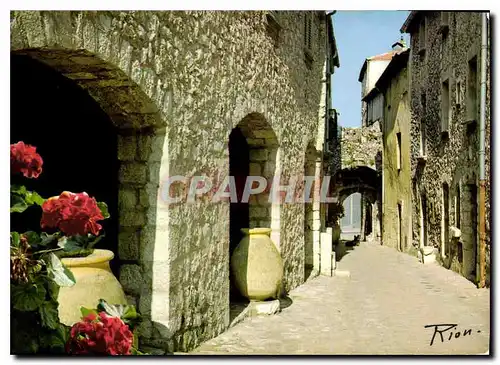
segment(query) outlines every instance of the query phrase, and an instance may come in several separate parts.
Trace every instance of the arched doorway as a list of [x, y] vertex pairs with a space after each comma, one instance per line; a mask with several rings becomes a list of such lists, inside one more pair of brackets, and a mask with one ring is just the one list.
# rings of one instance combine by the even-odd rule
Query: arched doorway
[[[352, 221], [357, 220], [358, 212], [357, 208], [359, 203], [360, 220], [359, 229], [360, 240], [363, 241], [367, 235], [373, 232], [377, 233], [381, 232], [381, 224], [380, 215], [377, 211], [381, 201], [381, 175], [375, 170], [367, 166], [358, 166], [353, 168], [346, 168], [338, 171], [333, 178], [333, 192], [344, 207], [344, 216], [340, 226], [344, 223], [345, 231], [349, 230], [354, 231], [347, 225], [350, 223], [352, 214]], [[350, 237], [357, 235], [357, 228], [355, 235], [351, 231]], [[353, 213], [357, 215], [355, 220]]]
[[[105, 238], [99, 242], [99, 247], [118, 253], [118, 176], [119, 162], [117, 156], [117, 130], [95, 100], [73, 82], [51, 68], [27, 56], [13, 54], [11, 60], [11, 143], [23, 141], [36, 147], [43, 160], [43, 173], [36, 179], [20, 179], [18, 183], [26, 185], [28, 189], [36, 191], [45, 198], [58, 195], [64, 191], [79, 193], [84, 191], [97, 200], [105, 202], [108, 206], [110, 218], [102, 222]], [[13, 214], [11, 224], [13, 229], [21, 231], [39, 231], [41, 214], [38, 207], [31, 207], [22, 215]], [[117, 274], [117, 260], [112, 260], [112, 269]]]
[[[44, 170], [38, 179], [29, 182], [28, 187], [36, 190], [46, 197], [57, 195], [64, 190], [76, 192], [84, 191], [107, 203], [111, 211], [111, 219], [103, 222], [107, 237], [97, 247], [112, 249], [115, 255], [112, 265], [131, 303], [137, 306], [145, 320], [169, 322], [168, 306], [152, 306], [153, 286], [169, 294], [170, 286], [169, 278], [170, 267], [164, 264], [168, 254], [168, 228], [165, 224], [169, 208], [158, 204], [160, 174], [165, 174], [167, 165], [162, 163], [162, 157], [167, 148], [165, 142], [165, 123], [156, 104], [121, 69], [86, 50], [45, 47], [13, 50], [11, 54], [12, 60], [12, 131], [11, 142], [22, 140], [36, 146], [44, 161]], [[34, 212], [28, 225], [39, 229], [40, 212]], [[161, 240], [163, 245], [155, 245], [157, 240]], [[168, 297], [160, 300], [168, 301]]]
[[[229, 249], [230, 259], [234, 250], [243, 236], [241, 229], [246, 228], [266, 228], [279, 229], [279, 204], [269, 201], [270, 190], [272, 182], [275, 176], [277, 164], [278, 143], [276, 135], [264, 117], [257, 113], [251, 113], [241, 120], [231, 132], [229, 139], [229, 167], [230, 176], [234, 176], [235, 185], [238, 201], [230, 203], [230, 242]], [[246, 306], [247, 300], [240, 295], [233, 282], [231, 273], [230, 278], [230, 322], [232, 322]], [[258, 188], [262, 182], [254, 181], [260, 178], [266, 179], [266, 187], [262, 186], [262, 191], [248, 196], [249, 188], [259, 190]]]

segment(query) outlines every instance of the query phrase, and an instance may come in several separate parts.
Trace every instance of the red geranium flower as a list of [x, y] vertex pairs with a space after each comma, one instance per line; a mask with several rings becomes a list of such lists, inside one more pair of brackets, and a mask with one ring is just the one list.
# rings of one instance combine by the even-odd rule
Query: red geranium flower
[[102, 227], [97, 221], [104, 219], [95, 199], [88, 196], [85, 192], [77, 194], [65, 191], [58, 197], [53, 197], [46, 200], [42, 206], [43, 211], [41, 221], [41, 228], [58, 228], [63, 232], [69, 236], [78, 235], [85, 235], [91, 233], [97, 237]]
[[36, 151], [36, 147], [28, 145], [21, 141], [15, 144], [11, 144], [10, 148], [11, 170], [14, 174], [18, 173], [22, 173], [25, 177], [30, 178], [37, 178], [41, 174], [43, 161], [40, 155]]
[[95, 314], [91, 314], [83, 318], [81, 322], [74, 324], [71, 330], [70, 339], [65, 347], [68, 353], [77, 355], [84, 354], [121, 355], [130, 355], [133, 342], [133, 334], [125, 323], [119, 317], [110, 317], [104, 312], [100, 312], [98, 318]]

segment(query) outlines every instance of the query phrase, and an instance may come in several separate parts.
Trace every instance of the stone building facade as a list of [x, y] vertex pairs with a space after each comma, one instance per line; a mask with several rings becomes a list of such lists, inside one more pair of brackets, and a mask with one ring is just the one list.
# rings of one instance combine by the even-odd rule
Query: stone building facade
[[382, 244], [406, 252], [412, 245], [411, 181], [410, 144], [411, 144], [410, 127], [409, 73], [408, 68], [409, 48], [395, 54], [387, 67], [376, 83], [376, 90], [367, 102], [369, 103], [380, 95], [383, 100], [383, 119], [381, 124], [382, 134], [382, 164], [383, 168], [382, 177]]
[[[413, 243], [414, 247], [433, 246], [439, 251], [440, 260], [444, 266], [452, 269], [476, 283], [478, 272], [478, 246], [479, 134], [481, 47], [481, 14], [477, 12], [429, 12], [413, 11], [400, 31], [411, 34], [410, 64], [411, 145]], [[490, 212], [490, 60], [488, 43], [486, 62], [486, 208], [486, 248], [487, 282], [489, 282]], [[451, 240], [449, 226], [459, 228], [461, 234], [459, 240]]]
[[[369, 111], [368, 102], [364, 99], [375, 87], [376, 83], [390, 62], [395, 53], [403, 46], [402, 41], [394, 43], [392, 51], [366, 58], [360, 71], [358, 80], [361, 84], [361, 124], [363, 128], [370, 125], [378, 119], [377, 117], [381, 118], [381, 115], [374, 115]], [[371, 104], [374, 104], [378, 107], [382, 104], [382, 97], [371, 99]]]
[[[115, 132], [116, 150], [108, 153], [117, 161], [116, 182], [117, 248], [118, 276], [132, 303], [136, 304], [145, 321], [140, 330], [141, 344], [159, 348], [163, 351], [188, 350], [226, 330], [230, 319], [230, 283], [229, 266], [232, 222], [237, 221], [228, 201], [212, 202], [198, 195], [192, 202], [167, 203], [168, 197], [179, 197], [192, 177], [199, 175], [226, 177], [232, 166], [245, 166], [253, 173], [285, 177], [302, 176], [309, 165], [317, 177], [321, 176], [325, 125], [330, 115], [325, 110], [328, 80], [338, 60], [332, 37], [333, 28], [324, 12], [252, 12], [58, 11], [12, 11], [10, 21], [12, 62], [29, 59], [42, 64], [63, 77], [84, 93], [103, 113]], [[269, 204], [258, 199], [249, 203], [251, 225], [265, 225], [273, 229], [272, 237], [279, 248], [284, 261], [284, 290], [288, 291], [304, 282], [306, 236], [304, 204]], [[312, 209], [313, 235], [318, 236], [323, 227], [316, 194]], [[246, 141], [248, 157], [245, 162], [236, 150], [230, 151], [232, 138]], [[181, 176], [189, 179], [169, 188], [168, 177]], [[75, 141], [73, 145], [90, 146], [93, 140]], [[48, 129], [52, 127], [48, 118], [40, 122]]]

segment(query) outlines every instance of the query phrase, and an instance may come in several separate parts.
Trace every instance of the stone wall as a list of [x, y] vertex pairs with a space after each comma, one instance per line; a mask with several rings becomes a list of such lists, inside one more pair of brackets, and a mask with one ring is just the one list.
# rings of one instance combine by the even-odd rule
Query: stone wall
[[[121, 262], [120, 279], [126, 291], [146, 319], [141, 329], [141, 342], [168, 351], [177, 350], [186, 351], [224, 331], [229, 323], [229, 202], [214, 204], [198, 198], [193, 204], [165, 204], [165, 183], [167, 176], [211, 174], [228, 175], [228, 138], [233, 128], [252, 113], [266, 122], [275, 134], [278, 142], [276, 174], [303, 175], [306, 147], [311, 140], [319, 151], [324, 122], [317, 108], [321, 104], [322, 78], [325, 54], [325, 21], [314, 11], [309, 57], [305, 61], [304, 42], [304, 12], [275, 12], [276, 19], [280, 26], [279, 37], [269, 31], [269, 19], [264, 12], [173, 12], [133, 11], [129, 12], [87, 11], [56, 12], [16, 11], [11, 13], [11, 50], [34, 58], [51, 66], [86, 89], [118, 127], [120, 170], [120, 229], [118, 258]], [[284, 287], [288, 291], [304, 281], [304, 204], [284, 204], [280, 208], [273, 236], [280, 248], [285, 267]]]
[[[477, 197], [465, 192], [473, 186], [478, 187], [478, 148], [479, 124], [467, 123], [471, 107], [467, 105], [469, 60], [477, 55], [477, 100], [479, 100], [479, 86], [481, 30], [481, 13], [465, 12], [449, 12], [449, 29], [445, 36], [440, 32], [441, 22], [441, 12], [425, 12], [427, 41], [425, 47], [425, 52], [418, 52], [422, 49], [418, 26], [411, 32], [411, 98], [412, 120], [411, 128], [412, 142], [413, 228], [413, 244], [417, 247], [421, 244], [420, 203], [421, 193], [427, 197], [427, 209], [425, 213], [428, 223], [427, 245], [439, 247], [444, 263], [460, 271], [467, 256], [471, 261], [467, 266], [472, 268], [469, 274], [473, 276], [477, 261], [474, 247], [478, 242], [477, 227], [470, 215], [471, 211], [468, 207], [472, 201], [477, 202]], [[461, 239], [462, 251], [457, 257], [450, 257], [455, 250], [443, 244], [444, 235], [443, 216], [443, 184], [447, 184], [450, 192], [450, 225], [459, 225], [455, 212], [457, 200], [460, 200], [462, 208], [460, 225], [464, 233]], [[442, 84], [448, 79], [451, 108], [451, 117], [447, 133], [442, 133], [441, 118]], [[487, 201], [486, 206], [488, 226], [490, 217], [489, 182], [490, 131], [489, 108], [489, 80], [487, 90], [486, 136], [487, 176]], [[426, 141], [426, 159], [420, 158], [420, 131], [425, 131]], [[489, 256], [490, 233], [488, 228], [487, 233], [487, 251]], [[457, 191], [461, 193], [456, 200]]]
[[359, 166], [367, 166], [377, 170], [377, 154], [381, 152], [382, 144], [382, 134], [379, 122], [375, 122], [374, 124], [368, 127], [364, 127], [358, 128], [354, 127], [342, 127], [341, 148], [341, 169]]

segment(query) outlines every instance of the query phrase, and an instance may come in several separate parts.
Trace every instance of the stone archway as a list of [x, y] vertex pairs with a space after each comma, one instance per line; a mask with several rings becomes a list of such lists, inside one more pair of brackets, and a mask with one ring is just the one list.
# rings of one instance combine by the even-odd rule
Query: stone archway
[[[36, 179], [22, 179], [21, 183], [45, 197], [57, 196], [63, 191], [86, 192], [97, 200], [107, 202], [110, 218], [102, 222], [103, 229], [98, 248], [109, 249], [115, 253], [116, 260], [112, 260], [111, 268], [118, 277], [118, 176], [119, 162], [117, 156], [117, 130], [108, 117], [91, 97], [71, 80], [63, 76], [52, 68], [28, 56], [12, 54], [11, 59], [11, 143], [22, 141], [35, 146], [43, 159], [43, 173]], [[28, 209], [24, 215], [12, 215], [11, 226], [16, 231], [38, 230], [40, 226], [40, 214], [38, 209]]]
[[[268, 182], [265, 190], [258, 194], [250, 195], [248, 202], [242, 204], [248, 204], [248, 221], [243, 223], [248, 223], [247, 227], [238, 227], [241, 228], [248, 228], [262, 227], [266, 228], [279, 229], [279, 204], [269, 201], [270, 189], [277, 170], [278, 150], [279, 144], [275, 133], [262, 115], [258, 113], [250, 113], [238, 123], [231, 133], [229, 142], [230, 148], [229, 154], [230, 164], [230, 168], [238, 175], [237, 184], [237, 191], [242, 192], [244, 185], [247, 181], [246, 176], [258, 177], [262, 177]], [[254, 183], [254, 188], [259, 183]], [[234, 217], [235, 213], [230, 215]], [[240, 145], [236, 146], [239, 141]]]
[[[229, 175], [234, 177], [237, 198], [237, 202], [231, 202], [229, 220], [230, 224], [229, 247], [229, 258], [243, 236], [241, 229], [246, 228], [270, 228], [274, 230], [279, 230], [279, 203], [270, 200], [270, 188], [275, 176], [278, 151], [278, 141], [275, 133], [262, 115], [258, 113], [250, 113], [242, 119], [232, 131], [229, 137]], [[262, 186], [263, 191], [245, 197], [245, 192], [252, 188], [257, 189], [261, 183], [249, 179], [264, 178], [266, 186]], [[232, 285], [230, 280], [230, 302], [244, 302]], [[237, 315], [241, 310], [238, 305], [232, 305], [232, 316]]]
[[339, 202], [343, 203], [346, 198], [355, 193], [360, 193], [365, 204], [361, 204], [362, 208], [361, 215], [361, 239], [365, 241], [367, 233], [365, 229], [370, 228], [376, 234], [381, 232], [381, 223], [379, 207], [381, 206], [381, 175], [375, 170], [366, 166], [358, 166], [353, 168], [347, 168], [337, 171], [333, 178], [332, 187], [333, 196], [336, 196]]
[[[13, 58], [21, 62], [33, 63], [62, 80], [67, 87], [71, 87], [102, 116], [101, 121], [109, 124], [101, 126], [109, 138], [114, 131], [115, 143], [110, 139], [110, 145], [102, 148], [101, 153], [107, 152], [108, 158], [93, 162], [97, 164], [115, 161], [110, 167], [110, 173], [117, 172], [114, 183], [115, 189], [105, 190], [105, 193], [115, 192], [115, 196], [103, 200], [114, 201], [116, 231], [115, 236], [116, 242], [110, 246], [116, 252], [116, 271], [130, 302], [138, 307], [145, 319], [165, 323], [169, 320], [168, 305], [168, 281], [161, 279], [169, 276], [169, 267], [158, 263], [167, 261], [168, 241], [163, 238], [160, 252], [156, 242], [168, 234], [168, 226], [160, 224], [167, 218], [167, 209], [158, 205], [158, 196], [160, 185], [160, 170], [168, 168], [166, 164], [162, 166], [162, 157], [166, 149], [166, 132], [164, 119], [156, 105], [127, 74], [111, 63], [86, 50], [44, 48], [14, 49], [11, 53]], [[104, 140], [91, 138], [94, 132], [85, 133], [87, 141], [71, 136], [77, 144], [84, 144], [90, 148], [99, 149]], [[153, 293], [159, 286], [167, 295], [153, 297]], [[47, 129], [51, 128], [51, 120], [44, 120]], [[68, 115], [67, 125], [74, 122]], [[84, 129], [89, 127], [90, 123], [79, 127]], [[159, 300], [163, 301], [163, 305], [154, 304]], [[17, 133], [18, 138], [22, 139], [22, 133]], [[68, 151], [61, 151], [62, 155]]]

